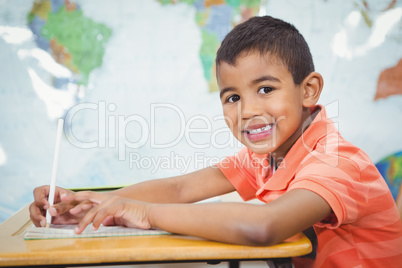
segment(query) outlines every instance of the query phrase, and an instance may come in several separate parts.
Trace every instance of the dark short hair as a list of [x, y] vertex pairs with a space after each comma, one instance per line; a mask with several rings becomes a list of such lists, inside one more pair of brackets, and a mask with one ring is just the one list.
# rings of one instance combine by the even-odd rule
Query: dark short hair
[[285, 64], [292, 75], [295, 85], [300, 84], [314, 69], [313, 59], [308, 46], [304, 38], [294, 26], [284, 21], [268, 16], [254, 17], [236, 26], [223, 40], [217, 53], [216, 62], [218, 72], [220, 62], [225, 62], [234, 66], [238, 57], [242, 52], [252, 52], [256, 51], [263, 55], [269, 53], [276, 56]]

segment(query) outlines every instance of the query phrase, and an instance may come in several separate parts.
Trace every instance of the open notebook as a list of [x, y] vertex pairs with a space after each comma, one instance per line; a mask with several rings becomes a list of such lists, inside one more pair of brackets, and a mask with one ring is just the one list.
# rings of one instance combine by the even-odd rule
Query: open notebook
[[24, 235], [24, 240], [43, 239], [72, 238], [104, 237], [128, 236], [151, 235], [156, 235], [171, 234], [167, 232], [159, 229], [152, 229], [146, 230], [134, 228], [130, 228], [119, 226], [100, 226], [97, 231], [92, 230], [92, 225], [88, 225], [86, 229], [79, 235], [75, 234], [74, 229], [77, 225], [57, 225], [51, 224], [49, 228], [39, 227], [31, 226], [33, 227], [28, 228]]

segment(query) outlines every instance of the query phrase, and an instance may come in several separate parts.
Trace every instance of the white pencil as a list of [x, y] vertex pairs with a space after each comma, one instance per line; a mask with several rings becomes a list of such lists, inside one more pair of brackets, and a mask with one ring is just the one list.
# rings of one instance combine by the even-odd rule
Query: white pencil
[[[59, 154], [62, 135], [63, 129], [64, 120], [59, 118], [58, 122], [58, 126], [57, 133], [55, 150], [54, 155], [52, 173], [48, 199], [50, 207], [53, 206], [54, 202], [56, 183], [56, 178], [59, 159]], [[46, 217], [46, 227], [50, 226], [52, 216], [50, 215], [49, 210], [47, 210]]]

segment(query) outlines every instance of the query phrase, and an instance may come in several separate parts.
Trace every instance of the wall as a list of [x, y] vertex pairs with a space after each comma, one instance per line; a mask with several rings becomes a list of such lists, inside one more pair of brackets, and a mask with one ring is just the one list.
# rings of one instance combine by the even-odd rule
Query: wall
[[[325, 84], [320, 103], [326, 106], [344, 137], [365, 150], [375, 162], [402, 149], [402, 105], [401, 66], [395, 68], [402, 57], [402, 5], [400, 1], [336, 1], [332, 0], [286, 1], [273, 0], [262, 1], [261, 8], [207, 5], [203, 2], [162, 4], [159, 0], [138, 1], [71, 1], [63, 14], [57, 8], [64, 1], [52, 1], [51, 5], [34, 6], [20, 0], [0, 0], [0, 188], [0, 221], [4, 220], [21, 207], [32, 201], [32, 188], [49, 183], [55, 142], [57, 117], [66, 117], [65, 135], [62, 142], [57, 185], [65, 187], [80, 187], [106, 185], [125, 185], [149, 179], [183, 174], [215, 163], [227, 155], [233, 154], [241, 147], [230, 134], [223, 120], [220, 101], [213, 77], [213, 50], [232, 25], [252, 14], [266, 14], [281, 18], [294, 24], [305, 37], [311, 48], [317, 71], [324, 76]], [[69, 24], [71, 14], [75, 14], [77, 24]], [[66, 28], [57, 28], [64, 23]]]

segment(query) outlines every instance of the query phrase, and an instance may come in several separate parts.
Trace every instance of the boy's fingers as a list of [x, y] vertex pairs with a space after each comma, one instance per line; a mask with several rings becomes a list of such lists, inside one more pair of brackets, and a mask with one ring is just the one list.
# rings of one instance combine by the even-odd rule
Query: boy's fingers
[[37, 206], [47, 208], [44, 206], [48, 206], [49, 204], [47, 199], [49, 190], [49, 187], [47, 186], [42, 186], [34, 189], [33, 193], [34, 197], [34, 201]]
[[118, 225], [117, 222], [116, 222], [114, 217], [110, 216], [106, 217], [104, 221], [103, 220], [102, 225], [107, 226], [113, 226]]
[[77, 214], [83, 211], [85, 211], [91, 209], [93, 207], [93, 203], [91, 202], [85, 202], [85, 201], [81, 203], [70, 209], [69, 212], [72, 214]]
[[92, 222], [94, 217], [96, 213], [93, 211], [97, 209], [95, 208], [94, 208], [88, 212], [78, 224], [76, 228], [74, 230], [76, 234], [79, 234], [83, 232], [88, 225]]
[[83, 191], [81, 192], [64, 195], [61, 196], [61, 200], [64, 201], [74, 201], [72, 200], [79, 201], [84, 201], [88, 200], [95, 203], [99, 204], [106, 199], [104, 194], [88, 191]]
[[[82, 232], [91, 222], [93, 225], [94, 230], [97, 230], [102, 223], [108, 216], [112, 216], [113, 214], [114, 213], [107, 209], [107, 206], [105, 207], [101, 205], [91, 208], [84, 217], [79, 223], [75, 231], [78, 234]], [[97, 194], [98, 196], [98, 193], [94, 193]]]
[[30, 214], [30, 218], [34, 225], [38, 227], [39, 227], [43, 226], [41, 225], [44, 220], [45, 223], [46, 219], [42, 214], [42, 210], [34, 203], [30, 203], [32, 204], [29, 207]]
[[99, 227], [108, 217], [113, 215], [114, 213], [111, 211], [104, 208], [99, 210], [98, 210], [93, 219], [92, 222], [95, 229], [98, 229]]
[[61, 198], [61, 196], [68, 194], [74, 193], [73, 191], [58, 187], [56, 187], [55, 195], [55, 199], [54, 202], [57, 203], [62, 201]]
[[69, 211], [73, 206], [71, 203], [65, 202], [60, 202], [56, 204], [55, 204], [50, 208], [49, 209], [49, 213], [53, 216], [61, 215]]

